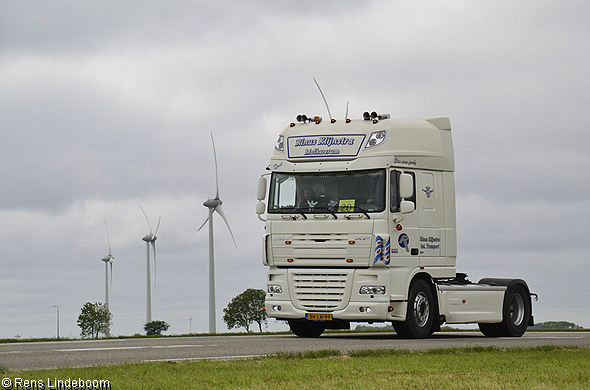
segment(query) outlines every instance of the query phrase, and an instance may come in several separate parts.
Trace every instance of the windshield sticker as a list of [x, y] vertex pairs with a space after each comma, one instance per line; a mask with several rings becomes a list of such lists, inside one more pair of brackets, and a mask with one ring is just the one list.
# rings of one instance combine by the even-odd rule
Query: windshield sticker
[[328, 211], [333, 212], [334, 212], [335, 208], [336, 210], [339, 203], [339, 200], [330, 200], [327, 205], [327, 207]]
[[407, 253], [408, 251], [409, 253], [409, 245], [410, 241], [408, 235], [404, 233], [398, 237], [398, 242], [399, 246], [405, 249]]
[[328, 136], [324, 135], [320, 136], [316, 135], [310, 136], [295, 136], [287, 138], [288, 158], [295, 158], [330, 157], [356, 157], [359, 153], [362, 144], [365, 138], [364, 134], [354, 134], [352, 135], [332, 135]]
[[349, 200], [341, 200], [339, 201], [338, 212], [353, 212], [355, 208], [355, 199], [351, 199]]

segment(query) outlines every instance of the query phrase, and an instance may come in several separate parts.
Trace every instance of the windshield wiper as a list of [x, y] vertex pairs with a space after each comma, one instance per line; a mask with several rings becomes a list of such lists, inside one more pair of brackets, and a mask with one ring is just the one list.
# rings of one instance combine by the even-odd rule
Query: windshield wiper
[[303, 219], [307, 219], [307, 217], [306, 215], [300, 208], [296, 207], [285, 207], [281, 209], [284, 210], [292, 210], [302, 215]]
[[329, 209], [327, 206], [323, 205], [324, 206], [315, 207], [315, 211], [316, 210], [323, 212], [325, 211], [327, 213], [332, 215], [334, 219], [338, 219], [338, 217], [334, 211]]
[[356, 211], [357, 209], [366, 216], [367, 219], [370, 219], [370, 217], [368, 213], [362, 208], [358, 206], [354, 206], [354, 210]]

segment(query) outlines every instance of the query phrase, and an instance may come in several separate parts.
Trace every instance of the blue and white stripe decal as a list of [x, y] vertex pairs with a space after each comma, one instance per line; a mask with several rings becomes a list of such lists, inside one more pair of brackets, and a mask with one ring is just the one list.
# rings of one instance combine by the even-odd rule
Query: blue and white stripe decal
[[383, 261], [386, 266], [390, 263], [390, 235], [377, 235], [375, 243], [375, 255], [373, 265], [379, 261]]

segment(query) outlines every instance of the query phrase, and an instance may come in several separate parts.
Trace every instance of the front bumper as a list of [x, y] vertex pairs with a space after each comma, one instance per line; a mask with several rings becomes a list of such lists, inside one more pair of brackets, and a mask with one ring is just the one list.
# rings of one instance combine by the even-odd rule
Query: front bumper
[[386, 268], [355, 269], [313, 268], [292, 268], [288, 269], [272, 267], [268, 271], [266, 302], [266, 310], [269, 317], [285, 320], [300, 320], [305, 319], [307, 313], [320, 313], [331, 314], [334, 321], [368, 322], [401, 321], [405, 319], [407, 305], [406, 301], [391, 300], [390, 285], [390, 271]]

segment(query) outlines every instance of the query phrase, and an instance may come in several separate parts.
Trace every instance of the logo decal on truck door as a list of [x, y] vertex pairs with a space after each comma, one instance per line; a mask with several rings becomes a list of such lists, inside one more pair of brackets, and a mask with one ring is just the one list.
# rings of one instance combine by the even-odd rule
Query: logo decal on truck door
[[398, 237], [398, 243], [400, 247], [405, 248], [406, 252], [409, 252], [409, 245], [410, 241], [408, 235], [404, 233]]
[[427, 186], [421, 191], [425, 192], [427, 198], [430, 198], [432, 193], [435, 191], [429, 186]]

